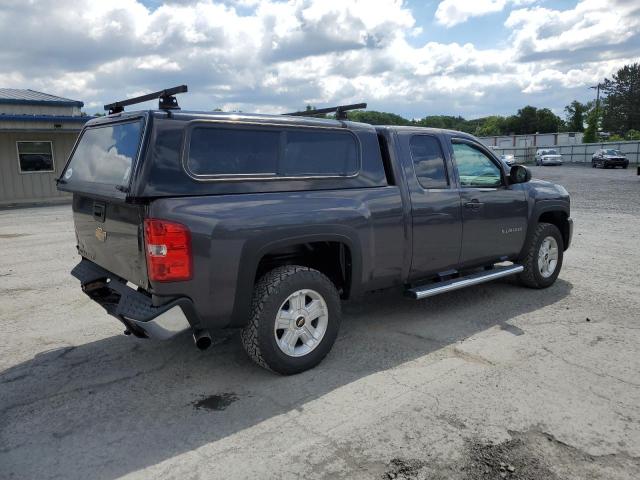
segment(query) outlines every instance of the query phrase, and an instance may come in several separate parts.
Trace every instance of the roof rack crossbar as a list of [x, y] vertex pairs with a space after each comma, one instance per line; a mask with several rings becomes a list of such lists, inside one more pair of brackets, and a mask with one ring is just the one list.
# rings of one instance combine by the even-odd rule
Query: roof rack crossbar
[[338, 106], [319, 109], [315, 109], [295, 112], [289, 113], [283, 115], [296, 116], [314, 116], [320, 114], [332, 113], [335, 112], [336, 114], [336, 119], [341, 120], [346, 120], [347, 118], [346, 112], [351, 110], [364, 109], [367, 107], [367, 103], [357, 103], [359, 104], [342, 105]]
[[151, 93], [137, 97], [118, 101], [110, 104], [104, 105], [104, 109], [110, 114], [123, 112], [125, 106], [132, 105], [155, 99], [159, 99], [159, 109], [178, 109], [180, 108], [174, 94], [183, 93], [188, 91], [187, 84], [178, 86]]

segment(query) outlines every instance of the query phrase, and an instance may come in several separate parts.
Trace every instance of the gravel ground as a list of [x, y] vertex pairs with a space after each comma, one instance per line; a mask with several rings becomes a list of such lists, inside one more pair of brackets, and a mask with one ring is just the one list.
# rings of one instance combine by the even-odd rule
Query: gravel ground
[[0, 210], [0, 479], [230, 478], [497, 479], [640, 479], [640, 248], [640, 180], [633, 170], [602, 170], [565, 166], [533, 168], [534, 176], [564, 184], [571, 193], [576, 230], [560, 279], [545, 291], [527, 290], [506, 279], [416, 302], [392, 292], [372, 295], [358, 305], [346, 305], [342, 331], [332, 352], [319, 368], [294, 377], [278, 377], [253, 365], [243, 353], [237, 332], [219, 338], [208, 352], [198, 352], [187, 335], [162, 343], [124, 337], [121, 326], [85, 297], [68, 272], [77, 261], [69, 206]]

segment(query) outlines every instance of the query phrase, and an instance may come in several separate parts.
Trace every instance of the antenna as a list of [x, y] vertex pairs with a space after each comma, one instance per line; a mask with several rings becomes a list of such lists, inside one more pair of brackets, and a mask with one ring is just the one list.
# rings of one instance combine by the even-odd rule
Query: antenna
[[186, 84], [178, 86], [159, 91], [133, 98], [127, 99], [104, 105], [104, 110], [107, 110], [109, 114], [119, 113], [124, 111], [124, 106], [132, 105], [159, 98], [159, 109], [167, 110], [180, 109], [175, 94], [187, 92], [188, 88]]
[[332, 113], [335, 112], [337, 120], [347, 120], [346, 112], [351, 110], [364, 109], [367, 107], [367, 103], [358, 103], [360, 104], [342, 105], [338, 106], [319, 109], [308, 110], [289, 113], [283, 114], [290, 116], [314, 116], [320, 114]]

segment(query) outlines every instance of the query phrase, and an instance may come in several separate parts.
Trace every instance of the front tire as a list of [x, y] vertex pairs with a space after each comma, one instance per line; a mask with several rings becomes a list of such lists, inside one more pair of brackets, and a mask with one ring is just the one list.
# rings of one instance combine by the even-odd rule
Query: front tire
[[539, 223], [528, 242], [524, 258], [520, 260], [525, 270], [519, 275], [520, 282], [527, 287], [540, 289], [549, 287], [556, 281], [562, 266], [564, 249], [562, 236], [559, 230], [555, 225], [547, 223]]
[[243, 345], [250, 358], [259, 365], [280, 374], [289, 375], [299, 373], [312, 368], [319, 364], [331, 349], [338, 333], [341, 317], [341, 309], [339, 295], [335, 285], [322, 272], [301, 266], [283, 266], [274, 269], [267, 273], [256, 283], [253, 294], [251, 318], [241, 335]]

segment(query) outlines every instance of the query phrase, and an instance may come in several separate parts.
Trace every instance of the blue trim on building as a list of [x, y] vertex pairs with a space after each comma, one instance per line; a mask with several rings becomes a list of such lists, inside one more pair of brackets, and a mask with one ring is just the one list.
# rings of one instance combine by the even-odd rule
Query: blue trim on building
[[81, 108], [84, 106], [84, 102], [71, 100], [65, 101], [43, 100], [34, 100], [16, 99], [12, 99], [0, 98], [0, 104], [34, 105], [45, 106], [69, 106]]
[[68, 116], [46, 115], [29, 115], [7, 114], [0, 114], [0, 121], [13, 121], [36, 122], [70, 122], [85, 123], [94, 118], [93, 116]]

